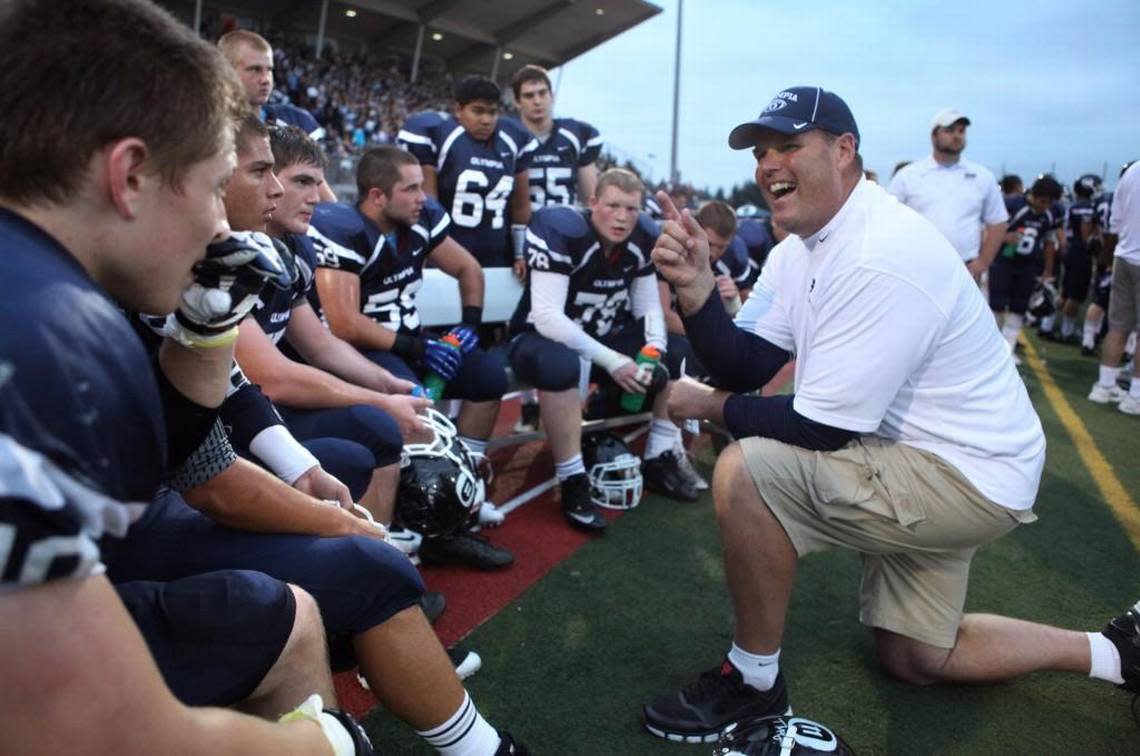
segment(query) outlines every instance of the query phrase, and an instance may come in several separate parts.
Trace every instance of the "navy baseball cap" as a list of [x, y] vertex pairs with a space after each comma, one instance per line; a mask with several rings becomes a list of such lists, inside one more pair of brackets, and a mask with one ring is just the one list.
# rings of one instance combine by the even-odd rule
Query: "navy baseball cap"
[[818, 87], [801, 87], [788, 88], [780, 92], [772, 99], [757, 118], [736, 126], [729, 135], [729, 147], [737, 150], [753, 148], [757, 133], [766, 128], [789, 136], [818, 128], [836, 135], [848, 133], [854, 134], [857, 150], [860, 139], [858, 128], [850, 109], [838, 95]]

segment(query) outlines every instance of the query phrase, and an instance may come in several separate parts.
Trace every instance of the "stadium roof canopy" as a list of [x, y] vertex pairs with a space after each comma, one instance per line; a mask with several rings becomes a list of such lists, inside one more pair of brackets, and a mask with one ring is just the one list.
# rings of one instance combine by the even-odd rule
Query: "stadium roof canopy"
[[193, 22], [196, 4], [204, 19], [229, 14], [243, 26], [316, 37], [323, 26], [324, 37], [350, 49], [359, 45], [380, 52], [388, 48], [415, 55], [419, 46], [422, 56], [442, 60], [448, 71], [492, 75], [502, 81], [525, 63], [535, 63], [548, 68], [559, 66], [662, 11], [659, 7], [643, 0], [358, 0], [354, 2], [320, 0], [158, 0], [163, 5], [188, 22]]

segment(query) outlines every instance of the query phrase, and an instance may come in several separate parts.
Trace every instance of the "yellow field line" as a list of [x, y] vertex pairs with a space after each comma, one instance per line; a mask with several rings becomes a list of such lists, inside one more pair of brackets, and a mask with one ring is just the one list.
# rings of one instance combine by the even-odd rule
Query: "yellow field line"
[[1032, 343], [1023, 337], [1022, 339], [1028, 364], [1041, 383], [1046, 397], [1064, 427], [1070, 436], [1083, 463], [1090, 473], [1102, 496], [1123, 528], [1136, 549], [1140, 552], [1140, 510], [1116, 476], [1112, 467], [1096, 445], [1088, 430], [1052, 377]]

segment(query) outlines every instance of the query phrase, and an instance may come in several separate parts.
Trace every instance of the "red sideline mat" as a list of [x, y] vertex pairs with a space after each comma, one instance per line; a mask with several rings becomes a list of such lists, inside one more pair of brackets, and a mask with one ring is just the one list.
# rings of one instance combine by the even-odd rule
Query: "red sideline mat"
[[[546, 492], [510, 513], [502, 527], [482, 530], [482, 534], [494, 543], [511, 551], [515, 556], [515, 563], [501, 570], [485, 571], [456, 567], [425, 567], [421, 569], [428, 589], [444, 593], [448, 606], [434, 627], [446, 647], [452, 646], [523, 593], [529, 587], [585, 543], [596, 537], [571, 528], [563, 518], [557, 492]], [[490, 500], [502, 503], [553, 477], [553, 462], [544, 440], [498, 450], [490, 454], [495, 471]], [[337, 675], [335, 681], [339, 706], [355, 716], [363, 716], [378, 704], [371, 693], [361, 687], [354, 672]], [[505, 403], [496, 426], [496, 436], [508, 434], [519, 416], [517, 402]], [[616, 519], [620, 512], [603, 509], [608, 520]]]

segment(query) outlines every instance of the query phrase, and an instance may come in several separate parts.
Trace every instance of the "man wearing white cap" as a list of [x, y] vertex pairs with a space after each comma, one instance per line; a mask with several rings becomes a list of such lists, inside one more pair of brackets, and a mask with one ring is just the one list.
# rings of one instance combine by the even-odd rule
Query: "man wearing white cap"
[[935, 113], [931, 125], [932, 156], [927, 159], [916, 161], [896, 172], [887, 189], [902, 202], [927, 218], [948, 238], [976, 280], [987, 269], [999, 250], [1008, 217], [995, 177], [985, 166], [960, 158], [966, 144], [966, 130], [971, 121], [956, 109], [948, 108]]

